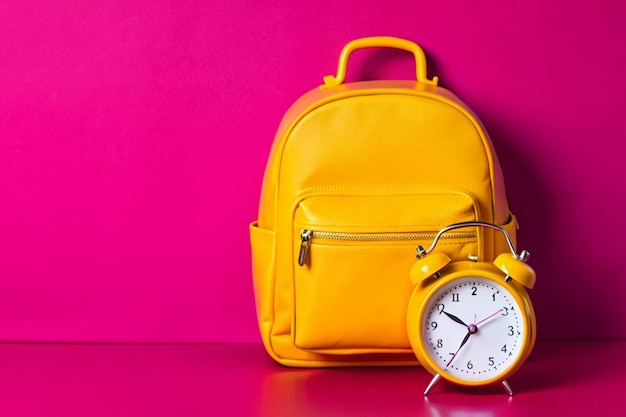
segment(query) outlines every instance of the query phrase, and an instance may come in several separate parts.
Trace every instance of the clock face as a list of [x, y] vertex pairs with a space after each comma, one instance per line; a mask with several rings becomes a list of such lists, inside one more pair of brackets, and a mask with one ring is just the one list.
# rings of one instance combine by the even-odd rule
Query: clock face
[[420, 329], [425, 351], [444, 377], [448, 374], [454, 379], [479, 383], [495, 380], [518, 362], [525, 349], [524, 342], [527, 338], [523, 307], [506, 288], [506, 284], [479, 277], [465, 277], [451, 281], [436, 291], [426, 304]]

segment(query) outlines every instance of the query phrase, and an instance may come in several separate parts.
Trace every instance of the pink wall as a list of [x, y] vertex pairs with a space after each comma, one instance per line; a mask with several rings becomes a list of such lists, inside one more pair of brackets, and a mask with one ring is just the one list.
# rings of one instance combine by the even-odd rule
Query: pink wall
[[[155, 1], [8, 1], [0, 5], [0, 341], [258, 341], [252, 294], [247, 224], [255, 218], [262, 174], [273, 135], [282, 114], [299, 95], [320, 84], [323, 76], [334, 73], [338, 54], [346, 41], [375, 34], [404, 37], [422, 44], [430, 61], [430, 73], [440, 75], [440, 84], [454, 91], [478, 113], [490, 132], [504, 168], [511, 204], [521, 223], [520, 246], [531, 251], [531, 263], [538, 272], [538, 285], [533, 292], [542, 338], [626, 338], [626, 275], [622, 263], [626, 193], [626, 113], [623, 7], [620, 2], [583, 3], [572, 9], [542, 0], [506, 2], [491, 0], [364, 2], [356, 9], [350, 2], [307, 0], [264, 2]], [[362, 52], [348, 72], [351, 79], [385, 76], [412, 78], [410, 58]], [[387, 67], [375, 60], [381, 57], [393, 58]]]

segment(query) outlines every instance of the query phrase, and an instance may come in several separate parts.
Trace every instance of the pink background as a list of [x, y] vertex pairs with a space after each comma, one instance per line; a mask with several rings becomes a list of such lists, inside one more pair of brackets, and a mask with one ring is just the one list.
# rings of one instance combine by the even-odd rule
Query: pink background
[[[439, 75], [441, 85], [454, 91], [481, 117], [492, 137], [504, 168], [511, 205], [521, 224], [520, 247], [532, 251], [530, 262], [538, 272], [538, 286], [532, 291], [542, 339], [626, 338], [626, 275], [623, 258], [626, 223], [623, 218], [626, 197], [626, 103], [624, 6], [618, 1], [581, 2], [571, 7], [542, 0], [507, 2], [488, 0], [361, 2], [302, 0], [266, 2], [152, 1], [2, 1], [0, 15], [0, 341], [258, 342], [251, 281], [247, 224], [255, 218], [263, 170], [276, 127], [287, 107], [300, 95], [321, 83], [323, 75], [334, 74], [340, 49], [351, 39], [375, 35], [401, 36], [423, 45], [429, 61], [429, 75]], [[349, 78], [414, 77], [411, 57], [403, 53], [361, 51], [350, 64]]]

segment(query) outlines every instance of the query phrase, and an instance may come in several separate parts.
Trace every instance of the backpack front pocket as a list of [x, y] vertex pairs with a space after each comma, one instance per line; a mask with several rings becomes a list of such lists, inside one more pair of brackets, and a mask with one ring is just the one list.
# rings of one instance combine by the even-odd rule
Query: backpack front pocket
[[[415, 246], [430, 244], [438, 230], [451, 223], [478, 219], [478, 209], [473, 197], [461, 191], [428, 189], [399, 192], [395, 194], [383, 193], [358, 194], [344, 193], [315, 194], [301, 200], [294, 213], [294, 273], [295, 303], [292, 330], [294, 344], [299, 348], [323, 353], [340, 354], [402, 352], [411, 350], [405, 327], [407, 303], [413, 288], [408, 275], [415, 258]], [[439, 249], [444, 251], [453, 259], [467, 258], [470, 254], [479, 254], [479, 231], [472, 228], [443, 236]]]

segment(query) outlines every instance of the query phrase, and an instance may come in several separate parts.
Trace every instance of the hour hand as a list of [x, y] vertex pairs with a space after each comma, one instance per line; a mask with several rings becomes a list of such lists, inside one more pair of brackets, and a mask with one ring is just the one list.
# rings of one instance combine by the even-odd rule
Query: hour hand
[[466, 327], [470, 327], [459, 318], [445, 311], [443, 313], [449, 317], [449, 318], [458, 323]]

